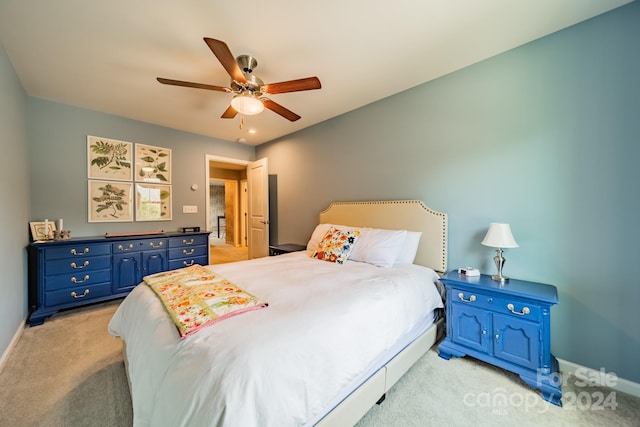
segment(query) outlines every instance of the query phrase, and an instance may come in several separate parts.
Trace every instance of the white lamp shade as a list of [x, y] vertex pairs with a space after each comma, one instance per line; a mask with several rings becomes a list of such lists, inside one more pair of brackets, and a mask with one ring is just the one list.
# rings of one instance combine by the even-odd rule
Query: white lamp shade
[[500, 248], [515, 248], [519, 246], [516, 242], [512, 234], [509, 224], [497, 223], [491, 223], [487, 232], [481, 244], [486, 246]]
[[264, 110], [264, 105], [262, 101], [252, 95], [243, 93], [235, 96], [231, 102], [232, 107], [238, 112], [244, 115], [253, 115], [258, 114]]

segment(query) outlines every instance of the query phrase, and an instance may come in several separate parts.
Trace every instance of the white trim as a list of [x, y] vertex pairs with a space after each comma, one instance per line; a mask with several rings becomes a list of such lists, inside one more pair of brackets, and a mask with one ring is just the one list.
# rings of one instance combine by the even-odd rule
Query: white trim
[[588, 381], [599, 386], [608, 387], [614, 390], [626, 393], [640, 398], [640, 384], [615, 376], [615, 381], [611, 384], [605, 384], [604, 381], [607, 375], [616, 375], [612, 372], [606, 372], [603, 370], [598, 371], [591, 368], [585, 367], [562, 359], [558, 359], [559, 369], [562, 373], [574, 375], [584, 381]]
[[25, 318], [19, 325], [18, 329], [14, 335], [7, 348], [4, 352], [0, 358], [0, 373], [1, 373], [11, 353], [17, 344], [18, 340], [22, 335], [24, 331], [27, 319]]
[[210, 174], [210, 170], [209, 165], [210, 161], [214, 161], [233, 164], [243, 165], [248, 166], [252, 161], [237, 159], [229, 158], [207, 154], [205, 156], [205, 182], [204, 186], [205, 190], [205, 229], [209, 231], [208, 229], [210, 224], [210, 197], [209, 192]]

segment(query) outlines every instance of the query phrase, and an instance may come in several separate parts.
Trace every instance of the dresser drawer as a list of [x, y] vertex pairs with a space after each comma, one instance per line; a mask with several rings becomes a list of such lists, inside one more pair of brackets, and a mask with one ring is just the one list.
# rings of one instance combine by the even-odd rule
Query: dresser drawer
[[104, 270], [99, 270], [83, 272], [77, 272], [52, 276], [46, 276], [44, 279], [44, 290], [47, 292], [54, 290], [74, 288], [78, 286], [88, 286], [103, 282], [111, 283], [111, 269], [106, 269]]
[[81, 301], [86, 302], [98, 298], [107, 296], [111, 294], [111, 288], [110, 283], [102, 283], [93, 285], [77, 286], [72, 288], [49, 292], [45, 292], [45, 305], [48, 307], [60, 305], [77, 304]]
[[174, 248], [169, 250], [169, 260], [171, 260], [189, 257], [191, 258], [205, 256], [208, 254], [208, 246], [191, 246], [187, 247]]
[[70, 258], [51, 261], [45, 264], [45, 275], [47, 276], [65, 273], [76, 273], [80, 274], [80, 272], [104, 269], [110, 268], [111, 264], [111, 257], [107, 255], [102, 256]]
[[44, 251], [44, 257], [46, 261], [58, 259], [93, 256], [108, 255], [111, 253], [110, 244], [82, 244], [80, 243], [76, 245], [66, 245], [59, 247], [46, 248]]
[[147, 239], [135, 240], [116, 242], [112, 244], [113, 255], [114, 254], [147, 250], [152, 249], [163, 249], [167, 247], [167, 238], [159, 238], [157, 239]]
[[208, 235], [204, 235], [175, 237], [169, 238], [169, 248], [173, 248], [189, 246], [205, 245], [206, 247], [208, 244]]
[[196, 258], [192, 257], [173, 260], [169, 260], [169, 270], [174, 270], [179, 268], [188, 267], [195, 264], [203, 265], [207, 265], [209, 264], [207, 256], [196, 257]]
[[450, 297], [453, 304], [461, 304], [490, 310], [499, 313], [515, 316], [522, 319], [537, 322], [542, 321], [542, 309], [540, 305], [519, 298], [506, 296], [497, 296], [474, 291], [472, 292], [465, 290], [452, 287]]

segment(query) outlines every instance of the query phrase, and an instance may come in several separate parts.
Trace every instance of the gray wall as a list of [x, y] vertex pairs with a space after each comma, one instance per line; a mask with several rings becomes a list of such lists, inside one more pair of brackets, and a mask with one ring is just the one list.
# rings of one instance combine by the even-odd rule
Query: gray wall
[[636, 219], [640, 204], [637, 184], [640, 180], [640, 83], [640, 3], [636, 2], [624, 7], [392, 97], [257, 148], [256, 158], [268, 157], [270, 173], [277, 176], [277, 242], [306, 243], [321, 210], [334, 200], [422, 199], [432, 208], [449, 213], [449, 267], [476, 266], [486, 273], [494, 273], [493, 250], [479, 245], [490, 222], [509, 222], [520, 248], [506, 250], [505, 274], [515, 278], [552, 283], [558, 287], [560, 304], [552, 309], [552, 350], [557, 357], [596, 369], [603, 368], [629, 380], [640, 383], [640, 310], [640, 276], [629, 272], [640, 258], [640, 229]]
[[[254, 147], [220, 140], [88, 110], [34, 98], [29, 98], [29, 137], [32, 148], [30, 154], [32, 187], [31, 216], [34, 220], [63, 218], [65, 227], [71, 230], [73, 237], [101, 235], [108, 232], [149, 231], [156, 230], [175, 231], [184, 226], [200, 226], [203, 230], [208, 229], [205, 222], [205, 198], [209, 186], [206, 181], [205, 154], [244, 160], [254, 160]], [[87, 134], [96, 136], [168, 148], [172, 150], [172, 189], [173, 221], [88, 223], [87, 190]], [[182, 214], [182, 205], [198, 205], [198, 214]], [[189, 189], [193, 183], [198, 185], [196, 192]]]
[[29, 216], [30, 185], [28, 153], [27, 116], [27, 97], [9, 61], [2, 44], [0, 44], [0, 177], [2, 183], [0, 187], [0, 223], [3, 227], [2, 239], [0, 239], [0, 355], [2, 355], [19, 328], [27, 313], [27, 269], [26, 248], [29, 234], [28, 228]]

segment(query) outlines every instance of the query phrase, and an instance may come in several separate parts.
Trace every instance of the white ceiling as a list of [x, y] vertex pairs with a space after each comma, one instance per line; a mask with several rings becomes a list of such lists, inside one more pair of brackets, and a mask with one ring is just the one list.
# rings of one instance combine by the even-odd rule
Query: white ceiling
[[[242, 139], [254, 146], [312, 125], [418, 85], [630, 2], [630, 0], [331, 0], [310, 2], [299, 0], [250, 0], [238, 1], [205, 0], [0, 0], [0, 39], [27, 95], [231, 141]], [[156, 76], [228, 87], [230, 78], [202, 38], [209, 37], [225, 41], [234, 55], [250, 54], [259, 60], [255, 72], [266, 84], [317, 75], [323, 84], [320, 90], [273, 95], [269, 98], [302, 116], [293, 123], [268, 110], [256, 116], [247, 116], [242, 130], [240, 114], [233, 120], [219, 118], [230, 103], [231, 94], [159, 84]]]

